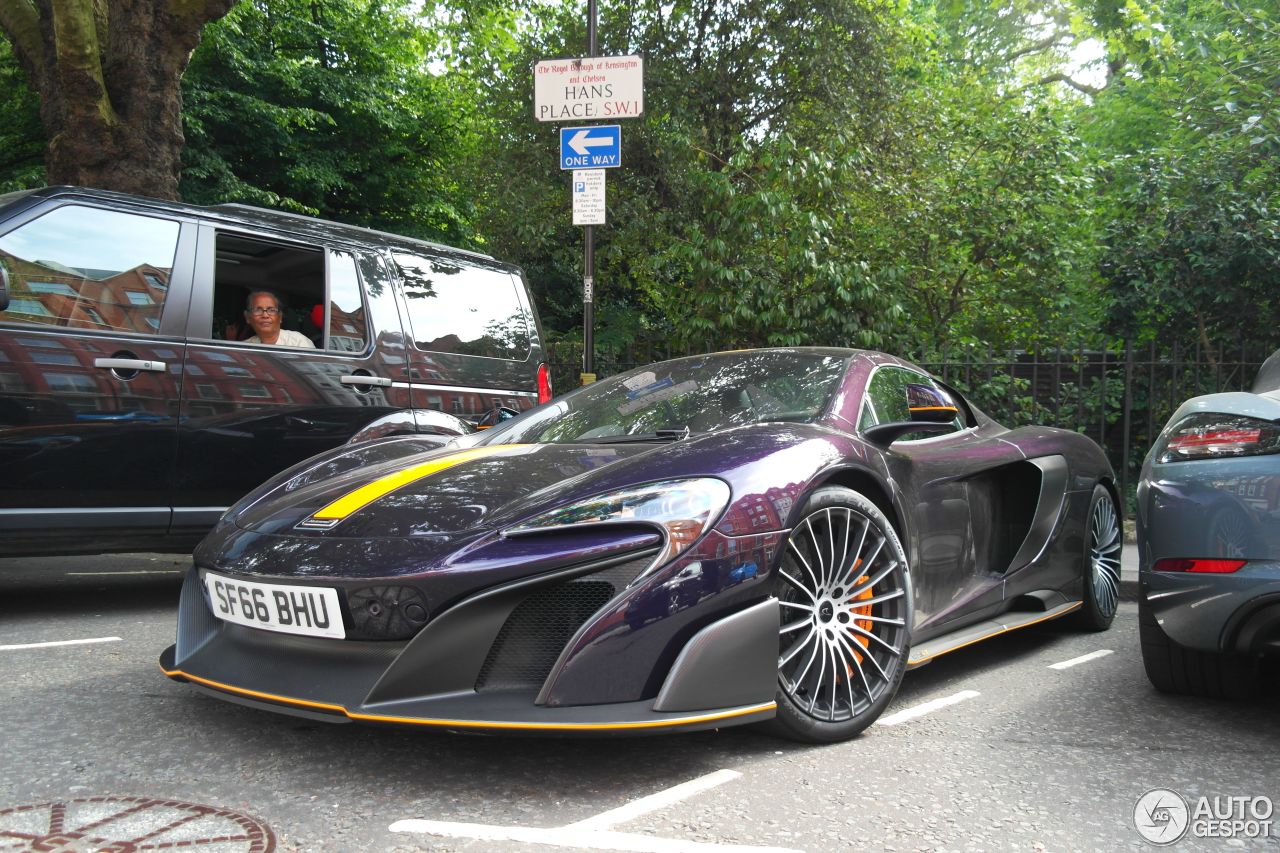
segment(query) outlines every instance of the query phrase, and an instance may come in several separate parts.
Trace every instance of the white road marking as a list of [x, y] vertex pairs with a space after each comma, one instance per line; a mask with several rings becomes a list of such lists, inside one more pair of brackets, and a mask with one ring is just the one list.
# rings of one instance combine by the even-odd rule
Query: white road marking
[[181, 569], [173, 569], [169, 570], [142, 570], [120, 571], [84, 572], [66, 572], [66, 576], [123, 576], [146, 575], [169, 575], [180, 574], [184, 571]]
[[510, 841], [582, 849], [626, 851], [630, 853], [797, 853], [789, 849], [692, 841], [613, 831], [609, 827], [638, 818], [740, 777], [737, 771], [720, 770], [575, 823], [564, 826], [548, 828], [492, 825], [416, 819], [401, 820], [389, 825], [390, 832], [408, 832], [487, 841]]
[[7, 651], [68, 646], [117, 642], [122, 641], [120, 637], [104, 637], [62, 641], [24, 644], [0, 645], [0, 651]]
[[666, 807], [682, 800], [740, 777], [740, 772], [725, 769], [714, 772], [654, 794], [584, 820], [568, 825], [565, 829], [592, 830], [604, 830]]
[[411, 819], [398, 821], [390, 826], [391, 832], [413, 832], [449, 837], [489, 841], [511, 841], [579, 849], [625, 851], [629, 853], [798, 853], [790, 848], [763, 847], [690, 841], [639, 834], [598, 830], [577, 830], [566, 827], [543, 828], [460, 823]]
[[947, 697], [939, 698], [879, 719], [875, 724], [879, 726], [891, 726], [900, 724], [927, 714], [931, 712], [981, 695], [978, 691], [966, 690]]
[[1056, 670], [1064, 670], [1080, 664], [1112, 654], [1114, 650], [1106, 649], [1102, 649], [1069, 660], [1049, 665], [1048, 668]]

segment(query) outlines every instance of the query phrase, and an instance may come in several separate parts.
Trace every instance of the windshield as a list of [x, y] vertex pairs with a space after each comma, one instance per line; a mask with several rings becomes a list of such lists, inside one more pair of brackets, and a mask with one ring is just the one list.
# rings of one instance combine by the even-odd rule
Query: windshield
[[696, 356], [638, 368], [578, 390], [494, 429], [483, 443], [543, 443], [677, 440], [685, 436], [763, 421], [810, 422], [823, 414], [845, 371], [848, 357], [783, 350], [760, 350]]

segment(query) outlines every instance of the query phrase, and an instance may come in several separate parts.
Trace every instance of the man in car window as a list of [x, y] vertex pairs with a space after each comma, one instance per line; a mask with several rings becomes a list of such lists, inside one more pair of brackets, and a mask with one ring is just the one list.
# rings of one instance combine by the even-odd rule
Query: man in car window
[[259, 343], [315, 349], [312, 341], [299, 332], [281, 329], [282, 313], [279, 299], [269, 291], [258, 290], [250, 293], [246, 302], [245, 319], [256, 334], [246, 339], [246, 343]]

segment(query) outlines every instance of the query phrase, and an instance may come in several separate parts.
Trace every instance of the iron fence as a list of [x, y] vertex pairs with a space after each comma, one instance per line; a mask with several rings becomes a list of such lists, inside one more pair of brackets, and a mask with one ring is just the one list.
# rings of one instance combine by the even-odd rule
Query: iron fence
[[[911, 359], [964, 393], [970, 401], [1000, 423], [1012, 427], [1037, 423], [1076, 430], [1092, 437], [1105, 449], [1120, 481], [1121, 493], [1131, 498], [1143, 458], [1155, 438], [1178, 405], [1189, 397], [1210, 393], [1248, 389], [1270, 349], [1243, 339], [1212, 347], [1150, 344], [1136, 347], [1123, 341], [1104, 349], [999, 350], [967, 348], [927, 354]], [[598, 348], [595, 359], [597, 374], [601, 378], [649, 362], [711, 349], [674, 349], [659, 343], [638, 342], [620, 349]], [[552, 347], [549, 356], [556, 389], [562, 393], [577, 385], [581, 362], [581, 345], [564, 343]]]

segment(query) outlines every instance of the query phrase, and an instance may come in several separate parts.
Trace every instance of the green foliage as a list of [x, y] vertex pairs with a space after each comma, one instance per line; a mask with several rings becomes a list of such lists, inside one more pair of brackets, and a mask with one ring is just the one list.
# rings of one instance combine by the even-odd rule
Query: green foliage
[[471, 239], [471, 194], [458, 181], [453, 165], [469, 143], [460, 122], [470, 105], [456, 97], [449, 83], [426, 68], [436, 40], [413, 16], [413, 3], [385, 0], [242, 0], [225, 19], [208, 27], [184, 80], [187, 147], [182, 187], [185, 198], [198, 202], [242, 201], [298, 211], [399, 232], [465, 243]]
[[39, 101], [19, 66], [9, 43], [0, 36], [0, 193], [41, 186], [45, 183], [44, 155], [44, 137], [39, 118]]
[[[596, 287], [602, 341], [622, 319], [626, 334], [665, 337], [680, 347], [778, 343], [886, 343], [892, 318], [901, 314], [894, 300], [867, 277], [865, 260], [849, 251], [850, 196], [844, 192], [844, 168], [878, 118], [887, 87], [882, 53], [886, 23], [861, 2], [727, 4], [707, 0], [673, 4], [633, 3], [622, 17], [601, 20], [602, 53], [643, 53], [646, 63], [646, 116], [624, 126], [624, 168], [608, 174], [609, 226], [597, 228]], [[489, 176], [478, 175], [483, 211], [479, 225], [496, 253], [518, 260], [542, 285], [540, 305], [550, 326], [564, 330], [577, 324], [581, 268], [581, 231], [569, 224], [567, 176], [555, 168], [554, 127], [539, 126], [531, 117], [529, 66], [535, 58], [580, 54], [582, 8], [563, 7], [554, 27], [533, 28], [517, 58], [474, 63], [503, 70], [504, 79], [485, 81], [494, 100], [492, 134], [501, 141]]]
[[862, 196], [860, 223], [872, 271], [902, 292], [917, 340], [903, 342], [909, 351], [950, 344], [992, 344], [998, 348], [1075, 343], [1089, 338], [1098, 321], [1091, 225], [1092, 181], [1070, 118], [1048, 104], [994, 97], [974, 79], [941, 80], [929, 90], [927, 107], [908, 95], [899, 124], [915, 141], [889, 168], [875, 173], [854, 191]]
[[1119, 15], [1140, 72], [1126, 76], [1099, 98], [1095, 144], [1110, 155], [1105, 161], [1106, 253], [1102, 268], [1118, 309], [1112, 330], [1137, 340], [1175, 337], [1187, 345], [1199, 340], [1212, 353], [1218, 340], [1243, 336], [1272, 341], [1280, 318], [1280, 144], [1280, 31], [1274, 3], [1250, 7], [1213, 0], [1181, 0], [1145, 8], [1131, 2]]
[[[1240, 333], [1269, 340], [1280, 318], [1280, 42], [1276, 0], [1243, 5], [1233, 0], [818, 0], [641, 0], [601, 8], [600, 52], [645, 57], [647, 115], [624, 123], [624, 166], [608, 174], [609, 225], [596, 229], [596, 341], [600, 351], [651, 353], [762, 344], [844, 344], [882, 347], [921, 357], [948, 347], [1098, 346], [1106, 332], [1138, 342], [1161, 337], [1205, 344]], [[555, 163], [557, 126], [534, 121], [530, 67], [536, 59], [585, 53], [585, 3], [542, 0], [242, 0], [227, 18], [207, 28], [184, 81], [187, 140], [183, 192], [193, 202], [255, 202], [480, 248], [525, 267], [551, 339], [570, 346], [581, 336], [582, 231], [570, 224], [569, 178]], [[41, 182], [39, 108], [5, 44], [0, 43], [1, 191]], [[1103, 46], [1105, 78], [1079, 79], [1075, 53], [1087, 38]]]

